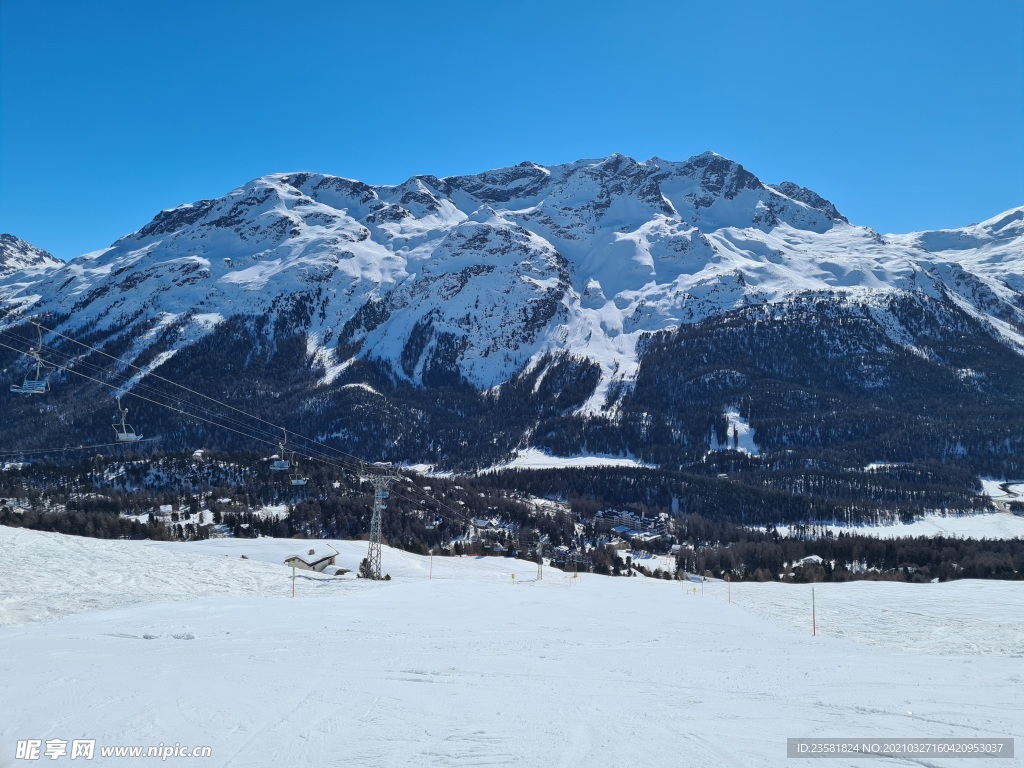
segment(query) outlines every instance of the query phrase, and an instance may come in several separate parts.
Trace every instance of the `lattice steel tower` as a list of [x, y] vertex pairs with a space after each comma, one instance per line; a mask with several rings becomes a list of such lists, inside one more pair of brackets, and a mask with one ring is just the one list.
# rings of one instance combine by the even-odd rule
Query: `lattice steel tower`
[[389, 476], [378, 476], [370, 479], [375, 489], [374, 500], [370, 529], [369, 547], [367, 556], [370, 578], [376, 580], [381, 580], [381, 541], [382, 513], [386, 506], [386, 500], [389, 494], [387, 490], [394, 478]]

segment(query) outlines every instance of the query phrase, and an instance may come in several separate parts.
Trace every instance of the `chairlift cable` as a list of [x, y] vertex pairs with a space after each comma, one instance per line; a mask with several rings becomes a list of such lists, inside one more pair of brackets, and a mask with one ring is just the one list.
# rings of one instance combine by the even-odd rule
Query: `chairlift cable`
[[[140, 381], [129, 391], [132, 395], [146, 401], [155, 403], [179, 412], [184, 412], [164, 402], [160, 402], [140, 395], [140, 391], [151, 392], [153, 396], [167, 399], [180, 405], [189, 407], [225, 421], [235, 424], [240, 427], [246, 428], [253, 432], [264, 432], [259, 428], [255, 428], [231, 417], [226, 417], [213, 411], [209, 407], [198, 405], [145, 384]], [[82, 375], [76, 368], [84, 368], [103, 375], [107, 378], [112, 378], [107, 370], [57, 349], [50, 349], [49, 351], [66, 360], [65, 364], [55, 363], [54, 367]], [[105, 385], [119, 391], [123, 391], [128, 379], [122, 376], [123, 381], [99, 381]], [[20, 338], [9, 332], [5, 330], [7, 334]]]
[[[219, 413], [207, 406], [197, 404], [147, 385], [140, 381], [128, 393], [141, 400], [155, 404], [214, 426], [218, 426], [249, 438], [272, 445], [275, 444], [265, 429], [247, 424], [231, 416]], [[127, 383], [127, 377], [120, 375], [121, 381], [104, 381], [85, 374], [73, 367], [84, 368], [109, 377], [109, 372], [105, 369], [56, 349], [50, 348], [46, 350], [63, 359], [66, 363], [55, 362], [50, 365], [55, 368], [75, 374], [118, 391], [123, 391], [123, 385]], [[349, 471], [365, 472], [369, 466], [365, 463], [355, 465], [351, 462], [326, 456], [307, 445], [303, 446], [310, 457]], [[203, 416], [140, 394], [143, 391], [204, 413], [211, 418], [204, 418]], [[253, 417], [257, 421], [273, 427], [275, 431], [282, 428], [264, 420]], [[5, 328], [2, 332], [21, 340], [22, 339]], [[221, 422], [228, 422], [248, 431], [233, 428]], [[157, 377], [174, 384], [174, 382], [163, 377]], [[1, 345], [16, 351], [21, 351], [6, 345]], [[226, 406], [240, 413], [245, 412]], [[206, 398], [215, 402], [219, 402], [212, 398]], [[191, 392], [187, 387], [180, 387]], [[108, 357], [113, 356], [101, 352]]]
[[[217, 413], [207, 406], [199, 405], [156, 388], [139, 381], [134, 386], [129, 392], [134, 395], [143, 399], [139, 392], [149, 392], [154, 397], [165, 398], [182, 406], [186, 406], [234, 424], [240, 427], [249, 429], [255, 432], [265, 432], [265, 430], [248, 425], [235, 418]], [[88, 362], [83, 358], [78, 358], [55, 348], [46, 348], [49, 353], [65, 360], [65, 364], [54, 363], [53, 367], [68, 371], [80, 368], [92, 371], [109, 379], [114, 378], [114, 385], [108, 380], [105, 384], [119, 391], [123, 391], [130, 378], [115, 374], [112, 378], [108, 370]], [[20, 338], [8, 330], [3, 330], [9, 335]], [[117, 382], [118, 377], [123, 380]]]
[[[130, 394], [138, 399], [167, 409], [184, 416], [268, 445], [277, 445], [263, 429], [251, 427], [230, 416], [215, 413], [212, 409], [175, 397], [144, 383], [144, 379], [136, 383]], [[100, 373], [106, 372], [94, 364], [42, 344], [41, 335], [43, 329], [86, 349], [197, 396], [272, 428], [286, 430], [280, 426], [152, 372], [147, 371], [99, 349], [38, 323], [34, 323], [40, 333], [39, 352], [46, 349], [67, 361]], [[307, 457], [339, 469], [374, 475], [379, 474], [378, 469], [371, 463], [313, 439], [293, 432], [292, 434], [307, 443], [304, 447]], [[457, 510], [412, 483], [413, 490], [423, 498], [465, 522], [471, 523], [470, 517], [465, 513]], [[53, 367], [115, 390], [121, 390], [121, 386], [93, 377], [74, 369], [71, 365], [54, 362]], [[151, 392], [221, 419], [216, 421], [140, 394], [137, 389]], [[325, 455], [312, 449], [310, 445], [336, 453], [337, 457]], [[22, 341], [26, 341], [6, 327], [0, 331]], [[225, 421], [250, 429], [247, 433], [220, 421]], [[398, 497], [418, 505], [418, 500], [396, 493]], [[20, 353], [21, 350], [0, 342], [0, 346]], [[398, 475], [398, 471], [387, 469], [388, 473]], [[129, 378], [122, 375], [125, 385]]]
[[[244, 416], [272, 427], [275, 431], [280, 427], [272, 423], [210, 396], [196, 391], [153, 372], [148, 372], [139, 367], [55, 330], [37, 323], [37, 326], [57, 336], [123, 364], [146, 375], [180, 388], [192, 394], [210, 401]], [[331, 446], [324, 445], [315, 439], [293, 433], [296, 437], [309, 442], [320, 445], [360, 464], [368, 464], [365, 460]]]
[[[248, 439], [270, 445], [281, 445], [277, 441], [269, 437], [250, 433], [256, 431], [244, 432], [227, 425], [157, 400], [145, 396], [133, 391], [132, 396], [144, 401], [167, 409], [192, 419], [238, 434]], [[354, 467], [348, 462], [332, 457], [317, 454], [308, 450], [309, 458], [345, 471], [354, 471], [358, 473], [368, 473], [371, 477], [375, 474], [370, 464], [366, 463]], [[67, 366], [56, 363], [52, 363], [54, 367], [109, 388], [116, 391], [120, 389], [118, 385], [93, 377]], [[0, 342], [0, 346], [16, 352], [21, 352], [16, 348]], [[234, 419], [228, 417], [227, 420], [239, 423]], [[274, 425], [275, 430], [285, 428]], [[269, 425], [264, 419], [257, 420]]]
[[[272, 441], [258, 436], [254, 436], [228, 426], [155, 400], [133, 393], [133, 397], [142, 400], [178, 413], [188, 418], [203, 422], [235, 433], [256, 441], [272, 445]], [[109, 383], [72, 369], [56, 365], [60, 369], [112, 389], [118, 389], [115, 385]], [[15, 348], [0, 342], [0, 346], [16, 351], [20, 351]]]

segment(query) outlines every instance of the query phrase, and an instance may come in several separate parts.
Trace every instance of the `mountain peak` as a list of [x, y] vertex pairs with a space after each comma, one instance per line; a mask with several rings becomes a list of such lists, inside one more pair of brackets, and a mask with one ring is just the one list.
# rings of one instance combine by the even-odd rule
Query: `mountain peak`
[[25, 269], [52, 268], [63, 266], [63, 262], [48, 252], [33, 245], [11, 234], [5, 233], [0, 235], [0, 278]]
[[716, 153], [708, 151], [687, 160], [682, 167], [684, 172], [701, 182], [701, 186], [710, 193], [723, 196], [727, 199], [733, 199], [744, 189], [757, 190], [762, 189], [764, 185], [740, 164]]
[[832, 202], [822, 197], [812, 190], [789, 181], [784, 181], [779, 184], [767, 185], [772, 189], [792, 199], [803, 203], [826, 214], [831, 218], [849, 224], [848, 219], [840, 213]]

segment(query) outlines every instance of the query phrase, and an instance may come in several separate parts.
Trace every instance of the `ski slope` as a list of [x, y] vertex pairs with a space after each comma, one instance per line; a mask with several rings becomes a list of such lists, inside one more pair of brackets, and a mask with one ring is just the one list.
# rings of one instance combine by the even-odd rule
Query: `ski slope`
[[[307, 574], [296, 579], [296, 599], [284, 558], [320, 542], [228, 539], [184, 544], [93, 540], [0, 527], [0, 768], [35, 764], [14, 759], [17, 739], [89, 738], [101, 745], [210, 745], [212, 758], [167, 760], [165, 765], [272, 766], [312, 763], [328, 766], [784, 766], [787, 737], [1014, 737], [1024, 750], [1024, 584], [974, 581], [924, 586], [868, 583], [816, 585], [819, 636], [810, 636], [809, 586], [737, 584], [709, 583], [695, 595], [693, 585], [639, 578], [571, 577], [549, 568], [538, 583], [533, 564], [497, 558], [435, 558], [431, 560], [385, 548], [383, 562], [393, 581], [377, 583]], [[366, 542], [332, 542], [344, 567], [355, 567], [366, 552]], [[125, 759], [97, 755], [90, 765], [128, 765]], [[875, 766], [878, 760], [851, 760], [830, 765]], [[63, 757], [45, 764], [78, 764]], [[968, 765], [953, 758], [941, 766]]]

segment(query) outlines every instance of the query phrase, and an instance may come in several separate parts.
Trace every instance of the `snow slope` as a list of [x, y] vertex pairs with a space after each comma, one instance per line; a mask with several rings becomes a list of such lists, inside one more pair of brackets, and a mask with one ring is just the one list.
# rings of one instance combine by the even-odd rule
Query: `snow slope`
[[[17, 739], [93, 738], [98, 746], [175, 744], [212, 746], [209, 760], [169, 760], [165, 763], [256, 767], [313, 762], [329, 766], [585, 765], [784, 766], [787, 737], [984, 736], [1024, 739], [1024, 709], [1019, 694], [1024, 678], [1024, 587], [1013, 583], [819, 585], [819, 637], [810, 637], [808, 588], [779, 585], [732, 585], [734, 603], [728, 604], [722, 583], [709, 583], [702, 598], [669, 581], [569, 576], [546, 568], [543, 582], [529, 582], [533, 566], [502, 559], [449, 559], [447, 578], [426, 579], [428, 561], [386, 549], [383, 562], [394, 581], [373, 583], [315, 576], [298, 582], [299, 599], [290, 599], [290, 569], [269, 562], [307, 542], [262, 540], [169, 545], [98, 541], [0, 527], [0, 579], [6, 626], [0, 627], [0, 767], [28, 764], [12, 759]], [[366, 544], [339, 542], [343, 560], [359, 557]], [[124, 759], [96, 757], [94, 765], [125, 765]], [[836, 765], [875, 766], [878, 760], [848, 760]], [[942, 760], [942, 766], [968, 765], [966, 760]]]

